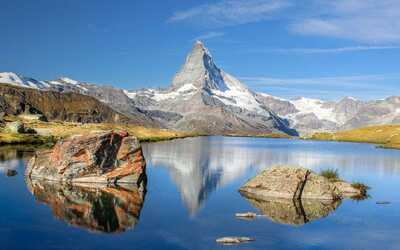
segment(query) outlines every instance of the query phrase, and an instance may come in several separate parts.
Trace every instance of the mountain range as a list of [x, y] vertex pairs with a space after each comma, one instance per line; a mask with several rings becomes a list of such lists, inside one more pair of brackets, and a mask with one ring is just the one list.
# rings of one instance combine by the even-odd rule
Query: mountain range
[[381, 100], [363, 101], [350, 97], [337, 101], [326, 101], [302, 97], [293, 100], [289, 100], [253, 91], [237, 79], [224, 71], [216, 65], [210, 52], [199, 40], [194, 45], [181, 69], [174, 77], [171, 86], [165, 89], [144, 89], [133, 91], [129, 91], [109, 86], [82, 82], [63, 77], [55, 80], [45, 81], [40, 81], [9, 72], [0, 73], [0, 83], [26, 88], [42, 92], [57, 92], [63, 94], [74, 93], [94, 98], [132, 121], [141, 125], [193, 131], [210, 134], [225, 134], [244, 133], [248, 134], [271, 133], [285, 133], [291, 135], [305, 134], [314, 132], [342, 130], [377, 124], [387, 124], [400, 123], [400, 97], [394, 96]]

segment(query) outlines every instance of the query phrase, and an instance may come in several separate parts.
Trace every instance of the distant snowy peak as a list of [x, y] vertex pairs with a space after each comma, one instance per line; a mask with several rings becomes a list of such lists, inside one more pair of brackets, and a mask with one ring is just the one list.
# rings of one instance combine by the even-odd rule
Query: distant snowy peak
[[314, 99], [302, 97], [295, 100], [290, 101], [296, 108], [299, 112], [298, 114], [306, 114], [313, 113], [317, 118], [321, 120], [325, 120], [337, 123], [336, 116], [334, 112], [334, 106], [329, 104], [329, 102], [326, 102], [318, 99]]
[[42, 89], [49, 88], [49, 84], [43, 81], [38, 81], [34, 79], [21, 76], [15, 73], [11, 72], [2, 72], [4, 73], [0, 73], [0, 83], [8, 84], [23, 87], [38, 89]]

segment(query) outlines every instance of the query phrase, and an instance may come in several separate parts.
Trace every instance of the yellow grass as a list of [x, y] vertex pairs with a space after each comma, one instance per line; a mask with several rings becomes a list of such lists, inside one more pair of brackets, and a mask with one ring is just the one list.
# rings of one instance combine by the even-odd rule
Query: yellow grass
[[379, 144], [385, 148], [391, 148], [400, 149], [400, 125], [376, 125], [378, 126], [373, 126], [362, 128], [332, 133], [316, 133], [306, 139], [335, 141], [354, 142], [370, 143]]
[[197, 134], [154, 128], [148, 128], [134, 125], [108, 124], [86, 124], [63, 122], [51, 122], [29, 121], [25, 121], [26, 126], [31, 127], [38, 131], [39, 134], [46, 135], [51, 135], [60, 138], [64, 138], [72, 135], [89, 133], [95, 131], [120, 130], [126, 131], [131, 135], [135, 136], [141, 141], [152, 141], [167, 140], [171, 139], [187, 137], [192, 136], [196, 136]]

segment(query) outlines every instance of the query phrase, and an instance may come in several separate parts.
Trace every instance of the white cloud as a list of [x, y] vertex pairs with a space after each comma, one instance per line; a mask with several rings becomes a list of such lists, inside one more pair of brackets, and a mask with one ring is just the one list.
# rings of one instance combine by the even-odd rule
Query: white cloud
[[326, 77], [308, 78], [281, 78], [259, 77], [240, 77], [240, 81], [241, 80], [245, 82], [250, 86], [257, 87], [269, 86], [290, 85], [312, 85], [335, 86], [357, 86], [364, 87], [368, 85], [373, 87], [378, 82], [392, 80], [400, 80], [400, 74], [378, 74], [374, 75], [365, 75], [343, 76]]
[[194, 41], [198, 40], [202, 41], [207, 40], [214, 38], [221, 37], [225, 35], [225, 33], [221, 32], [208, 32], [203, 34], [202, 34], [197, 37], [193, 39]]
[[272, 53], [293, 54], [291, 53], [300, 54], [311, 54], [332, 53], [336, 53], [355, 52], [362, 51], [385, 50], [395, 50], [400, 49], [400, 46], [350, 46], [348, 47], [325, 48], [277, 48], [252, 50], [251, 52], [262, 53]]
[[223, 26], [228, 26], [256, 22], [271, 18], [274, 13], [290, 6], [289, 0], [219, 0], [221, 1], [211, 4], [206, 4], [197, 6], [190, 9], [176, 12], [167, 20], [171, 22], [192, 21], [205, 24], [222, 27]]
[[290, 0], [220, 0], [210, 4], [199, 5], [189, 9], [176, 12], [167, 20], [170, 22], [190, 22], [215, 27], [220, 27], [237, 25], [268, 20], [281, 20], [283, 25], [281, 28], [288, 27], [289, 32], [296, 34], [329, 37], [344, 39], [361, 42], [365, 44], [376, 45], [380, 44], [391, 45], [400, 43], [400, 0], [306, 0], [302, 1]]
[[387, 44], [400, 42], [400, 0], [338, 0], [334, 1], [320, 0], [315, 0], [316, 4], [314, 9], [318, 14], [308, 14], [303, 18], [295, 21], [289, 26], [289, 30], [295, 33], [306, 35], [313, 35], [340, 38], [358, 41], [370, 44]]

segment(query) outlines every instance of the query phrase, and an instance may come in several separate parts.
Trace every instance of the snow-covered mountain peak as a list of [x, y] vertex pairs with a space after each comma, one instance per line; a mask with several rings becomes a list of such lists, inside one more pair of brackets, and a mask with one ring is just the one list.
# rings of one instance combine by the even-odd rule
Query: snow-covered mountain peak
[[49, 87], [49, 86], [46, 82], [42, 81], [38, 81], [34, 79], [25, 77], [22, 76], [13, 72], [0, 72], [0, 83], [6, 84], [10, 84], [16, 86], [31, 88], [38, 89], [44, 89]]
[[185, 62], [181, 69], [175, 76], [172, 83], [172, 89], [176, 90], [180, 88], [186, 84], [190, 84], [194, 86], [198, 89], [214, 89], [224, 91], [227, 89], [220, 69], [216, 66], [210, 53], [207, 48], [204, 47], [203, 43], [199, 42], [196, 42], [193, 47], [191, 51], [187, 57]]
[[77, 81], [67, 77], [60, 77], [58, 80], [62, 82], [74, 85], [78, 85], [82, 82]]

